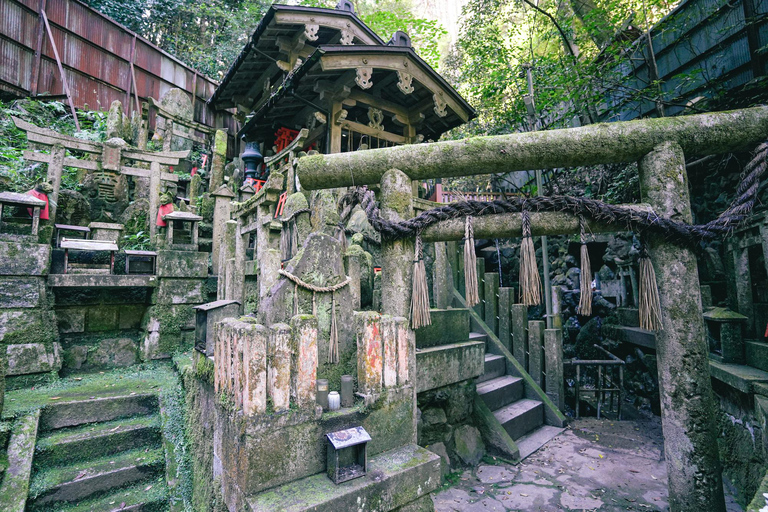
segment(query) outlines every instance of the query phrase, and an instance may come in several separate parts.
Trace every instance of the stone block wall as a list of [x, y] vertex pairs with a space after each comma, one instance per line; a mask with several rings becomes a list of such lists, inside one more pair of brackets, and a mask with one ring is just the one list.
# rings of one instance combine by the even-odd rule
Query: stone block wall
[[0, 357], [7, 359], [7, 375], [11, 381], [32, 374], [43, 374], [61, 368], [61, 350], [57, 342], [58, 332], [51, 294], [46, 283], [50, 262], [50, 246], [16, 240], [10, 241], [0, 240], [0, 324]]
[[[724, 474], [738, 491], [738, 498], [743, 506], [752, 500], [768, 470], [768, 437], [766, 433], [766, 419], [760, 403], [768, 405], [768, 399], [756, 393], [746, 393], [718, 379], [712, 379], [715, 396], [720, 405], [717, 421], [719, 433], [718, 442], [719, 452]], [[768, 392], [767, 386], [764, 392]]]
[[139, 343], [142, 318], [149, 304], [151, 293], [150, 289], [138, 287], [120, 288], [106, 288], [98, 287], [76, 288], [59, 287], [53, 289], [57, 322], [63, 351], [63, 368], [66, 372], [128, 366], [139, 361]]
[[149, 298], [150, 305], [144, 313], [141, 324], [142, 333], [140, 351], [142, 360], [169, 358], [176, 350], [194, 345], [195, 312], [193, 307], [208, 302], [215, 290], [208, 278], [208, 266], [209, 254], [203, 252], [158, 250], [157, 269], [157, 285]]

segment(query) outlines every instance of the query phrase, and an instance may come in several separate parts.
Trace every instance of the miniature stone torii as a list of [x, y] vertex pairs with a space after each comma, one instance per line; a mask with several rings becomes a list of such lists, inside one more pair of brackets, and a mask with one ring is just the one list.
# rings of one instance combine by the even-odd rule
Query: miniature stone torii
[[[190, 151], [177, 151], [151, 152], [128, 147], [122, 139], [111, 139], [103, 143], [92, 142], [67, 136], [48, 129], [37, 127], [20, 119], [11, 117], [17, 128], [26, 132], [30, 143], [50, 148], [50, 153], [27, 150], [23, 153], [26, 160], [48, 164], [47, 180], [51, 183], [53, 190], [49, 195], [50, 200], [50, 224], [55, 222], [56, 208], [62, 177], [63, 166], [72, 167], [92, 171], [105, 171], [116, 174], [149, 178], [149, 233], [154, 240], [156, 232], [155, 220], [158, 211], [161, 181], [178, 183], [178, 176], [163, 171], [161, 166], [177, 166], [181, 160], [188, 157]], [[65, 156], [67, 150], [88, 153], [93, 159], [83, 160]], [[125, 161], [136, 161], [150, 164], [148, 169], [126, 166]]]
[[[570, 129], [506, 135], [392, 148], [383, 151], [310, 156], [297, 160], [297, 176], [305, 190], [380, 184], [381, 216], [387, 221], [400, 221], [413, 217], [411, 180], [638, 161], [642, 199], [660, 216], [691, 224], [692, 218], [685, 159], [753, 148], [768, 137], [768, 107], [760, 107], [736, 111], [598, 125]], [[717, 429], [713, 422], [715, 408], [710, 377], [695, 253], [655, 235], [649, 239], [651, 259], [655, 270], [661, 303], [663, 329], [656, 334], [663, 429], [668, 468], [670, 508], [675, 511], [725, 510], [720, 463], [717, 451]], [[382, 313], [408, 317], [411, 291], [413, 247], [412, 240], [382, 240]], [[481, 238], [521, 237], [522, 214], [506, 213], [474, 218], [474, 236]], [[566, 213], [530, 212], [532, 235], [553, 235], [579, 233], [579, 218]], [[459, 240], [464, 236], [464, 219], [449, 219], [423, 229], [422, 240], [431, 242]], [[626, 225], [588, 223], [592, 232], [625, 232]]]

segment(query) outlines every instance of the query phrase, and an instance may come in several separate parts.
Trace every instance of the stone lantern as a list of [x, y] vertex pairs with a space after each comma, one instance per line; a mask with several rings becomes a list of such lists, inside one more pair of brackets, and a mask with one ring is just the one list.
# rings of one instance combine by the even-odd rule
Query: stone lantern
[[[742, 332], [742, 326], [749, 318], [726, 308], [716, 307], [710, 309], [703, 314], [711, 353], [717, 359], [721, 359], [723, 363], [745, 364], [745, 344]], [[717, 353], [718, 345], [720, 354]]]

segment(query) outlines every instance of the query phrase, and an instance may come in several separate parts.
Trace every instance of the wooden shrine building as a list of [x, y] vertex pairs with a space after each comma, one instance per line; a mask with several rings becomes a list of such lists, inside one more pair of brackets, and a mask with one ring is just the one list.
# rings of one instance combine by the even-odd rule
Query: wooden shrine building
[[351, 1], [341, 0], [335, 9], [272, 5], [209, 102], [218, 109], [237, 108], [245, 123], [238, 135], [246, 141], [259, 143], [262, 153], [279, 152], [297, 136], [299, 130], [306, 128], [309, 132], [302, 149], [314, 149], [322, 153], [335, 153], [436, 140], [445, 132], [470, 120], [476, 115], [474, 110], [445, 80], [417, 55], [407, 34], [398, 30], [387, 43], [356, 17]]

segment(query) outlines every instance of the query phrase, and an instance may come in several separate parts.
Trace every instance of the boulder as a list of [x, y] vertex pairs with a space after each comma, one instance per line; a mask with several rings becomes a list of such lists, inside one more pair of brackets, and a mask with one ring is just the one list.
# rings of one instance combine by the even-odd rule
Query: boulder
[[455, 429], [454, 436], [455, 454], [463, 464], [472, 466], [479, 463], [485, 453], [485, 446], [480, 433], [474, 426], [468, 425], [464, 425]]

